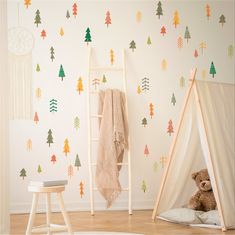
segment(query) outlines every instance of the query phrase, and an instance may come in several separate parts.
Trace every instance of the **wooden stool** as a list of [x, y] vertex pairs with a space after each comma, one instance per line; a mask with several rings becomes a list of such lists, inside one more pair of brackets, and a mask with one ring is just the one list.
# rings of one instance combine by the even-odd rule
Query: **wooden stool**
[[[28, 187], [28, 191], [33, 193], [33, 197], [31, 210], [29, 219], [26, 232], [26, 235], [28, 235], [32, 233], [43, 233], [47, 232], [47, 234], [52, 234], [50, 233], [54, 232], [68, 231], [69, 234], [73, 234], [69, 218], [67, 212], [66, 212], [63, 200], [62, 193], [65, 189], [65, 186], [54, 186], [50, 187], [34, 186], [29, 185]], [[36, 208], [38, 203], [39, 194], [40, 194], [45, 192], [46, 196], [47, 206], [46, 205], [47, 211], [47, 224], [35, 227], [33, 227], [36, 212]], [[57, 193], [61, 211], [63, 215], [65, 223], [65, 225], [61, 225], [51, 224], [51, 193]]]

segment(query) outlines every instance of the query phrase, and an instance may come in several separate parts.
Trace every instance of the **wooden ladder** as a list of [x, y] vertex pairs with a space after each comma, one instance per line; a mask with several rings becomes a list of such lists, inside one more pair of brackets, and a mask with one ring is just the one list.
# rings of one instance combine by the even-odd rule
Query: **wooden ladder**
[[[92, 137], [91, 126], [91, 120], [94, 118], [102, 118], [102, 115], [96, 114], [91, 114], [91, 108], [90, 95], [94, 95], [94, 94], [98, 95], [100, 93], [97, 91], [92, 91], [90, 90], [91, 82], [91, 71], [105, 71], [122, 72], [123, 78], [123, 90], [126, 95], [127, 93], [127, 83], [126, 78], [125, 55], [125, 50], [122, 51], [123, 63], [122, 67], [113, 67], [109, 66], [105, 67], [95, 67], [91, 65], [92, 50], [91, 46], [89, 49], [88, 64], [88, 69], [87, 92], [87, 105], [88, 109], [87, 109], [88, 131], [88, 158], [90, 185], [89, 183], [90, 191], [90, 201], [91, 215], [94, 215], [94, 191], [95, 191], [99, 190], [94, 186], [93, 177], [93, 169], [95, 165], [96, 167], [96, 163], [92, 162], [92, 158], [91, 154], [92, 146], [93, 142], [98, 142], [100, 138], [94, 138]], [[127, 166], [128, 168], [128, 187], [126, 188], [122, 188], [122, 191], [128, 191], [128, 212], [131, 216], [132, 212], [132, 200], [131, 173], [131, 169], [130, 146], [130, 137], [128, 137], [129, 148], [127, 152], [127, 159], [128, 157], [127, 163], [117, 163], [117, 165]], [[126, 96], [126, 108], [127, 118], [128, 120], [128, 115], [127, 94]]]

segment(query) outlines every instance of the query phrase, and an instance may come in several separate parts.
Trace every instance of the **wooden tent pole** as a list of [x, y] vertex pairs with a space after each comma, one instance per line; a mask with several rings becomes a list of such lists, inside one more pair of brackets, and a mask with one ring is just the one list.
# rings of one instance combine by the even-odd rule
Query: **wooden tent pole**
[[184, 101], [182, 110], [181, 111], [180, 117], [176, 130], [172, 144], [171, 144], [168, 156], [168, 160], [166, 166], [161, 183], [159, 192], [155, 203], [154, 208], [152, 215], [152, 219], [155, 220], [157, 211], [161, 197], [163, 189], [165, 185], [165, 184], [169, 169], [169, 167], [171, 163], [173, 152], [175, 148], [176, 143], [181, 126], [184, 114], [186, 109], [190, 94], [191, 94], [192, 88], [194, 84], [196, 72], [197, 70], [196, 68], [192, 70], [191, 71], [190, 80], [190, 84], [187, 91]]
[[196, 100], [197, 110], [199, 114], [199, 117], [203, 127], [202, 129], [205, 137], [206, 145], [209, 158], [208, 158], [210, 166], [212, 170], [212, 172], [214, 179], [214, 185], [213, 190], [215, 194], [217, 199], [218, 199], [217, 203], [219, 215], [220, 215], [222, 231], [226, 231], [227, 229], [224, 222], [224, 217], [220, 201], [220, 197], [219, 197], [217, 181], [215, 175], [214, 167], [213, 162], [211, 156], [210, 146], [209, 144], [207, 130], [205, 123], [204, 115], [203, 114], [201, 105], [197, 89], [197, 85], [195, 83], [194, 88], [194, 92]]

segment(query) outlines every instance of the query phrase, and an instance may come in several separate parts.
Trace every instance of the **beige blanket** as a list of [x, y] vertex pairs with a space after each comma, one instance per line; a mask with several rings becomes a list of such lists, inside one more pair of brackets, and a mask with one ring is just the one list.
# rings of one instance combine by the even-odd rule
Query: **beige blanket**
[[96, 174], [96, 184], [98, 189], [107, 202], [107, 207], [110, 207], [115, 199], [117, 198], [121, 191], [121, 186], [118, 177], [121, 166], [117, 166], [117, 163], [121, 163], [123, 159], [124, 153], [124, 149], [128, 149], [128, 125], [125, 106], [125, 94], [118, 90], [114, 90], [108, 89], [99, 93], [99, 105], [98, 114], [102, 114], [103, 116], [100, 122], [100, 136], [99, 140], [97, 161]]

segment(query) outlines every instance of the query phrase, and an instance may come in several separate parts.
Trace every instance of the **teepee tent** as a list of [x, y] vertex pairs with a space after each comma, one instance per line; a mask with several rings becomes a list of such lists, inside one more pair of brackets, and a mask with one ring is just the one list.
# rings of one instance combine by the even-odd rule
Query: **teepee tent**
[[207, 168], [210, 176], [213, 190], [217, 204], [220, 221], [222, 230], [224, 231], [235, 227], [235, 148], [234, 144], [235, 120], [234, 106], [235, 96], [235, 86], [231, 84], [226, 84], [202, 81], [195, 80], [196, 69], [191, 72], [190, 85], [187, 92], [177, 128], [172, 144], [169, 151], [168, 160], [162, 180], [160, 190], [157, 197], [152, 217], [154, 219], [161, 213], [174, 208], [178, 208], [187, 204], [189, 199], [195, 191], [196, 187], [191, 178], [191, 174], [204, 168]]

